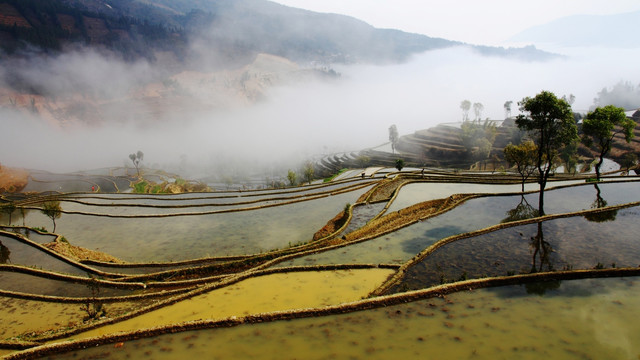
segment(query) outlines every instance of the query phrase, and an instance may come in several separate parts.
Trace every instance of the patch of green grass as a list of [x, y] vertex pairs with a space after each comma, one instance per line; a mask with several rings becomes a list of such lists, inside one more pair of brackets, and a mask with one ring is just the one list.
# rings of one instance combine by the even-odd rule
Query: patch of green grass
[[148, 182], [146, 182], [144, 180], [134, 184], [134, 192], [137, 193], [145, 193], [146, 191], [146, 187], [148, 186]]
[[348, 170], [347, 168], [344, 168], [340, 170], [335, 174], [329, 177], [324, 179], [323, 182], [329, 182], [331, 181], [344, 172]]

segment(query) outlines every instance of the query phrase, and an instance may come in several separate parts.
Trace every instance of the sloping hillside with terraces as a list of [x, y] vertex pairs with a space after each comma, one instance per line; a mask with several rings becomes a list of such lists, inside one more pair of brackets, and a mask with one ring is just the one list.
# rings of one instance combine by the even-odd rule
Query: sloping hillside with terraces
[[[316, 170], [320, 176], [327, 176], [345, 168], [361, 168], [369, 166], [377, 166], [394, 167], [397, 159], [403, 159], [406, 167], [448, 167], [464, 169], [470, 168], [478, 159], [473, 157], [464, 145], [461, 138], [462, 132], [459, 124], [440, 124], [434, 127], [416, 131], [412, 134], [401, 136], [396, 147], [396, 152], [384, 151], [379, 148], [374, 148], [351, 152], [327, 155], [316, 161]], [[519, 143], [524, 134], [516, 127], [514, 119], [509, 119], [504, 121], [496, 122], [496, 135], [488, 159], [494, 158], [503, 159], [503, 149], [510, 143]], [[615, 161], [620, 163], [626, 154], [633, 153], [640, 156], [640, 124], [635, 127], [633, 139], [627, 144], [622, 134], [617, 134], [608, 157]], [[578, 146], [578, 156], [582, 162], [590, 161], [598, 156], [597, 147], [587, 148], [583, 143]], [[637, 123], [640, 118], [634, 117]]]

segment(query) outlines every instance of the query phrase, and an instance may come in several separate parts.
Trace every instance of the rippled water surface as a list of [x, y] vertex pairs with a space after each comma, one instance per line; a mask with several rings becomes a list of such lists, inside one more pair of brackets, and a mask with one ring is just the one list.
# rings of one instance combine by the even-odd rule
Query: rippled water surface
[[452, 294], [444, 299], [436, 298], [399, 305], [341, 315], [240, 326], [233, 328], [192, 331], [127, 342], [117, 348], [112, 344], [52, 357], [58, 359], [83, 359], [107, 357], [111, 359], [141, 358], [170, 359], [181, 357], [217, 359], [237, 358], [286, 359], [300, 358], [313, 359], [346, 358], [362, 359], [417, 358], [452, 359], [636, 359], [640, 354], [640, 322], [630, 320], [640, 317], [640, 281], [636, 278], [562, 281], [542, 295], [532, 293], [527, 286], [515, 286]]

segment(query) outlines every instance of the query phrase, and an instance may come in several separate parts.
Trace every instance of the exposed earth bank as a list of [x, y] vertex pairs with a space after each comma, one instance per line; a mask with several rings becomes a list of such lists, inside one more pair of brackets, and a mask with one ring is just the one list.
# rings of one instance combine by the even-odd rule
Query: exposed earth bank
[[28, 181], [29, 172], [27, 170], [18, 168], [11, 168], [0, 165], [0, 193], [5, 192], [19, 192], [27, 185]]

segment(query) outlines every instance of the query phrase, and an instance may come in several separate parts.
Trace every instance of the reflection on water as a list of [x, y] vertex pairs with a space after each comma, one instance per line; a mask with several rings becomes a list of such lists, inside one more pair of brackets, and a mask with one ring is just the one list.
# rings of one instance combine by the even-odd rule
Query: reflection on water
[[[62, 234], [74, 245], [105, 252], [121, 259], [133, 262], [164, 261], [173, 261], [218, 256], [250, 254], [311, 240], [314, 233], [323, 227], [328, 219], [332, 218], [343, 209], [346, 203], [354, 203], [357, 198], [369, 188], [309, 201], [258, 210], [219, 214], [140, 219], [134, 218], [111, 218], [72, 214], [67, 214], [56, 221], [58, 233]], [[32, 212], [27, 218], [27, 223], [34, 227], [52, 223], [39, 212]]]
[[4, 271], [0, 271], [0, 289], [24, 293], [43, 295], [69, 297], [104, 297], [132, 295], [142, 293], [140, 290], [133, 290], [117, 289], [106, 287], [95, 286], [95, 287], [79, 283], [74, 283], [58, 280], [54, 280], [32, 275]]
[[7, 246], [4, 246], [2, 242], [0, 240], [0, 264], [5, 264], [10, 263], [10, 256], [11, 252]]
[[402, 283], [395, 286], [392, 292], [423, 288], [446, 282], [490, 276], [500, 276], [541, 271], [589, 269], [599, 267], [634, 267], [640, 265], [640, 244], [637, 240], [637, 223], [640, 218], [640, 207], [635, 207], [620, 210], [615, 221], [604, 223], [591, 222], [580, 216], [550, 220], [544, 222], [508, 228], [471, 238], [459, 240], [441, 247], [422, 261], [408, 269]]
[[57, 258], [39, 249], [21, 242], [13, 238], [6, 236], [0, 234], [0, 238], [2, 241], [4, 247], [6, 247], [10, 254], [11, 264], [19, 265], [57, 272], [83, 276], [86, 275], [86, 270], [76, 267]]
[[[465, 193], [489, 193], [493, 194], [500, 193], [517, 193], [521, 191], [521, 184], [488, 184], [466, 183], [414, 183], [403, 186], [398, 195], [389, 208], [388, 213], [399, 210], [403, 208], [411, 206], [420, 202], [449, 197], [451, 195]], [[549, 190], [554, 186], [582, 183], [582, 181], [572, 180], [570, 181], [554, 182], [549, 184]], [[536, 183], [528, 183], [524, 185], [526, 191], [538, 190], [540, 186]]]
[[527, 199], [523, 196], [521, 196], [521, 200], [519, 204], [515, 208], [510, 210], [506, 212], [507, 217], [502, 220], [501, 219], [501, 223], [511, 222], [533, 218], [539, 216], [539, 211], [528, 203]]
[[[506, 196], [496, 196], [472, 199], [444, 214], [420, 222], [367, 242], [292, 260], [277, 266], [348, 263], [402, 263], [442, 238], [476, 230], [494, 225], [507, 220], [512, 221], [519, 217], [533, 216], [538, 211], [529, 204], [537, 204], [538, 194], [520, 195]], [[570, 212], [590, 209], [595, 195], [593, 186], [587, 185], [560, 189], [548, 190], [545, 208], [548, 214]], [[640, 181], [620, 183], [600, 184], [601, 196], [607, 199], [609, 205], [621, 204], [640, 200]]]
[[524, 286], [477, 290], [449, 295], [445, 299], [437, 298], [341, 315], [239, 326], [234, 328], [215, 329], [185, 332], [126, 342], [116, 347], [112, 344], [50, 357], [56, 359], [76, 359], [103, 358], [116, 359], [139, 358], [170, 359], [186, 357], [215, 359], [236, 358], [280, 359], [287, 358], [321, 359], [338, 358], [368, 359], [415, 358], [452, 359], [636, 359], [640, 353], [640, 322], [631, 320], [640, 317], [640, 284], [637, 278], [564, 281], [554, 289], [549, 289], [544, 296], [528, 295]]
[[543, 226], [543, 222], [537, 222], [537, 231], [536, 235], [530, 238], [530, 247], [532, 254], [532, 260], [531, 273], [546, 271], [554, 271], [549, 256], [553, 250], [552, 246], [549, 242], [544, 240]]
[[[617, 215], [617, 210], [612, 210], [610, 211], [601, 212], [597, 213], [585, 214], [584, 217], [588, 220], [594, 222], [599, 222], [614, 221]], [[605, 207], [609, 204], [602, 196], [600, 188], [597, 183], [594, 186], [596, 190], [596, 198], [590, 207], [593, 209], [597, 209]]]

